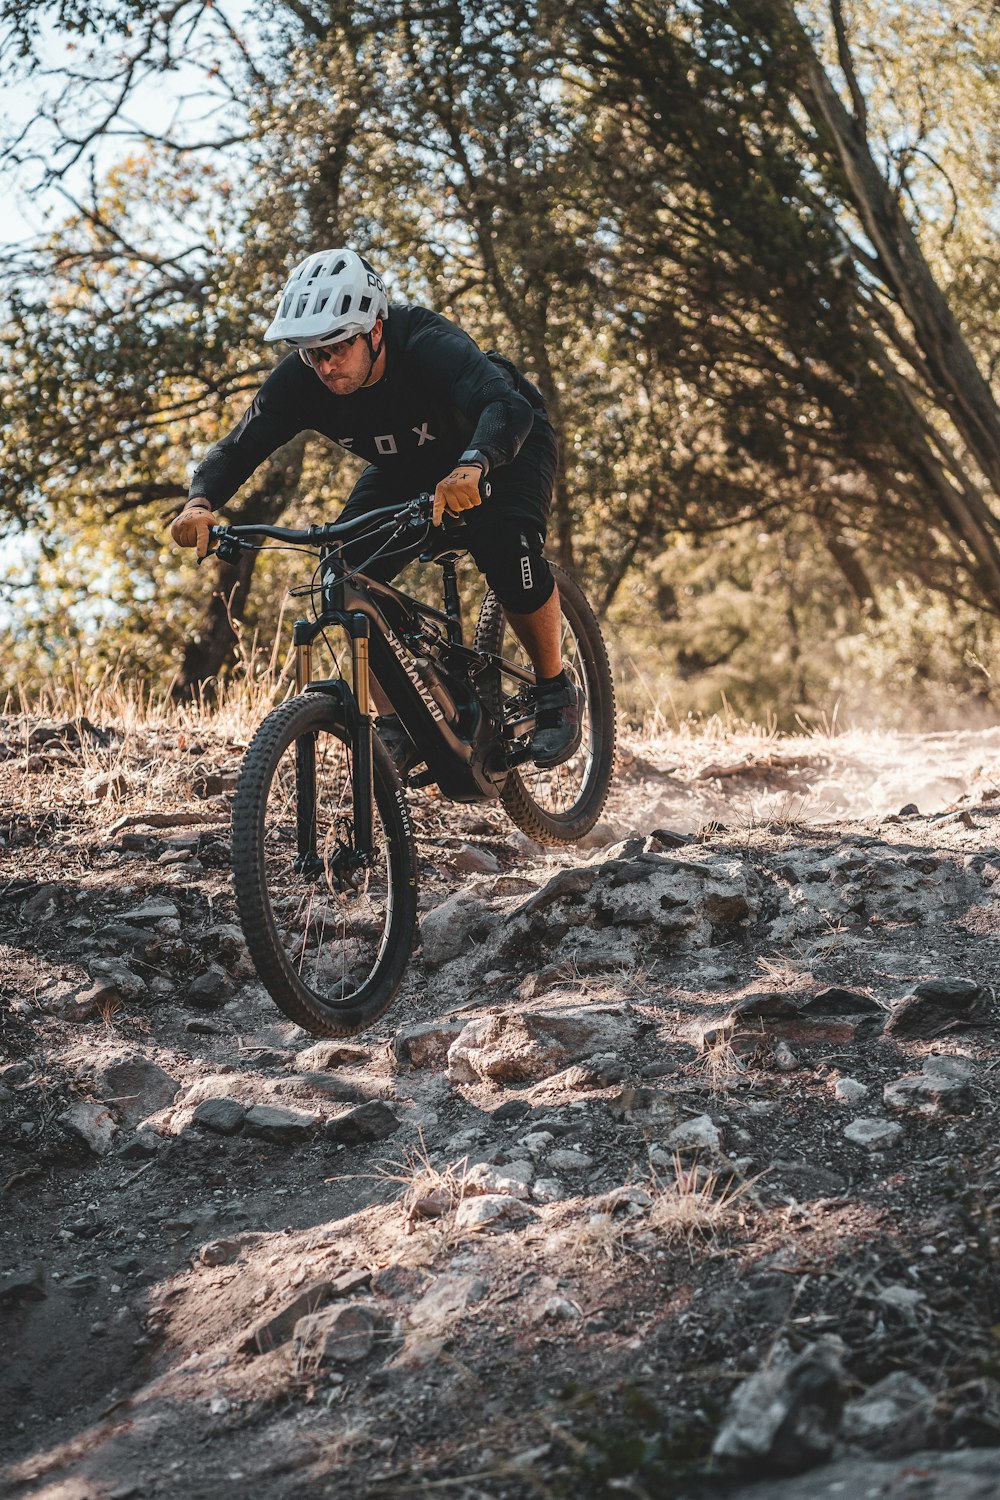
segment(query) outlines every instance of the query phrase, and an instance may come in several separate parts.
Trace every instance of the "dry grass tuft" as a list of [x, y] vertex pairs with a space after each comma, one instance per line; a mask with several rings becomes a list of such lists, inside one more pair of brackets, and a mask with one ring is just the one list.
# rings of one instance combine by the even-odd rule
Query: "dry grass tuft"
[[635, 1229], [636, 1223], [627, 1217], [595, 1212], [584, 1218], [578, 1218], [548, 1238], [547, 1247], [558, 1252], [559, 1263], [564, 1265], [591, 1266], [616, 1263], [626, 1251], [629, 1233]]
[[705, 1048], [701, 1060], [706, 1080], [710, 1089], [713, 1094], [724, 1094], [729, 1092], [745, 1072], [745, 1067], [741, 1059], [732, 1047], [729, 1036], [720, 1028], [715, 1040]]
[[657, 1182], [648, 1222], [650, 1228], [672, 1246], [682, 1245], [693, 1262], [696, 1247], [715, 1244], [721, 1234], [745, 1224], [745, 1201], [758, 1177], [738, 1182], [731, 1173], [702, 1167], [696, 1159], [688, 1167], [676, 1152], [673, 1159], [674, 1180], [665, 1184]]
[[449, 1250], [470, 1236], [468, 1231], [455, 1227], [452, 1213], [464, 1197], [468, 1157], [437, 1167], [431, 1160], [421, 1131], [418, 1146], [408, 1150], [402, 1161], [392, 1164], [395, 1168], [380, 1168], [379, 1176], [402, 1185], [400, 1201], [403, 1234], [417, 1237], [403, 1258], [410, 1264], [427, 1264], [443, 1250]]

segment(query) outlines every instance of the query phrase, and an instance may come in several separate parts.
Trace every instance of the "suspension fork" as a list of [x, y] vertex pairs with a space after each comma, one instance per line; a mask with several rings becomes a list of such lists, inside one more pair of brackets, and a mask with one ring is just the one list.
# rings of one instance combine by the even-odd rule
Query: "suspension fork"
[[[369, 667], [370, 622], [362, 612], [353, 612], [340, 618], [351, 639], [353, 695], [341, 693], [353, 753], [351, 759], [352, 798], [354, 819], [353, 849], [358, 865], [370, 863], [373, 853], [374, 797], [373, 774], [373, 725]], [[312, 733], [298, 737], [295, 743], [297, 857], [294, 868], [308, 874], [317, 874], [323, 866], [316, 849], [317, 801], [316, 735]], [[307, 620], [297, 620], [293, 629], [296, 687], [299, 692], [307, 691], [312, 680], [311, 644], [317, 627]]]
[[370, 623], [366, 615], [357, 611], [348, 617], [348, 629], [351, 641], [354, 697], [357, 709], [357, 720], [354, 726], [354, 754], [352, 768], [352, 788], [354, 812], [354, 841], [356, 854], [369, 863], [373, 854], [374, 793], [373, 782], [373, 720], [371, 704], [369, 661]]
[[[317, 873], [319, 862], [316, 849], [316, 734], [310, 733], [299, 737], [295, 742], [297, 858], [294, 863], [295, 870], [311, 876]], [[310, 622], [299, 618], [293, 628], [293, 645], [295, 649], [295, 671], [296, 689], [299, 694], [305, 691], [312, 677], [312, 634]]]

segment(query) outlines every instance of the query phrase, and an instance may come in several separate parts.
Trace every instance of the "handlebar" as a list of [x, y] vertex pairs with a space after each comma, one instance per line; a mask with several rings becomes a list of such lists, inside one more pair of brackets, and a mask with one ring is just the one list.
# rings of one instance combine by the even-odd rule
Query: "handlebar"
[[322, 546], [351, 536], [363, 528], [368, 529], [375, 520], [391, 517], [416, 528], [430, 523], [434, 497], [426, 492], [401, 505], [393, 505], [368, 511], [346, 522], [326, 523], [305, 528], [292, 528], [261, 524], [234, 526], [214, 526], [210, 528], [210, 538], [222, 543], [227, 539], [246, 544], [254, 537], [310, 546]]

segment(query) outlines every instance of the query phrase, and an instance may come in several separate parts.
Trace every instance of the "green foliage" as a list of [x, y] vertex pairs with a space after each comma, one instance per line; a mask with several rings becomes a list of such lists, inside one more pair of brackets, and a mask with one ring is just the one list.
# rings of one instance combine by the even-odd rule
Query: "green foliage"
[[[779, 1], [509, 0], [488, 8], [463, 0], [417, 11], [388, 0], [319, 8], [271, 0], [261, 30], [235, 39], [217, 28], [215, 69], [231, 81], [237, 142], [209, 155], [146, 142], [96, 184], [46, 243], [10, 266], [1, 390], [0, 515], [28, 527], [39, 546], [35, 603], [21, 612], [7, 661], [84, 650], [99, 660], [122, 651], [161, 683], [181, 668], [188, 678], [224, 668], [233, 638], [214, 592], [236, 581], [171, 553], [162, 530], [184, 491], [190, 462], [231, 425], [272, 360], [258, 338], [289, 264], [317, 243], [352, 242], [378, 259], [396, 296], [426, 301], [514, 357], [543, 388], [562, 440], [563, 464], [549, 547], [578, 570], [634, 657], [663, 666], [677, 710], [716, 709], [721, 692], [745, 715], [774, 701], [785, 717], [827, 706], [853, 673], [893, 691], [893, 652], [924, 682], [940, 673], [948, 692], [982, 698], [993, 627], [971, 625], [983, 605], [1000, 612], [985, 556], [961, 514], [977, 497], [946, 413], [934, 412], [895, 310], [886, 304], [826, 139], [798, 102], [800, 51]], [[997, 141], [989, 92], [1000, 58], [995, 9], [975, 0], [954, 19], [934, 0], [908, 10], [856, 0], [848, 20], [873, 150], [900, 194], [983, 366], [993, 369]], [[87, 65], [100, 80], [110, 39], [137, 67], [168, 68], [211, 11], [65, 2], [0, 7], [8, 52], [36, 61], [41, 22], [88, 41]], [[261, 519], [327, 516], [350, 485], [354, 463], [313, 442], [264, 466], [228, 510]], [[274, 629], [288, 573], [284, 560], [266, 557], [235, 602], [246, 631]], [[805, 7], [832, 77], [845, 87], [825, 8]], [[935, 609], [953, 656], [917, 628], [930, 591], [943, 598]]]

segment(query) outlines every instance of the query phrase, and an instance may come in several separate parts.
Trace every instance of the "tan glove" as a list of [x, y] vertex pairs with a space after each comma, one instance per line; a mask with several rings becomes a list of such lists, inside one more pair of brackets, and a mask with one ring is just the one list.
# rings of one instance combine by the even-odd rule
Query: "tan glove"
[[210, 550], [209, 528], [219, 523], [213, 512], [209, 501], [204, 497], [194, 497], [189, 499], [183, 511], [175, 518], [170, 527], [170, 534], [173, 541], [181, 547], [197, 547], [199, 560], [205, 558]]
[[432, 525], [440, 526], [445, 510], [450, 515], [454, 516], [481, 504], [480, 485], [483, 471], [479, 465], [468, 464], [457, 467], [436, 485], [432, 514]]

